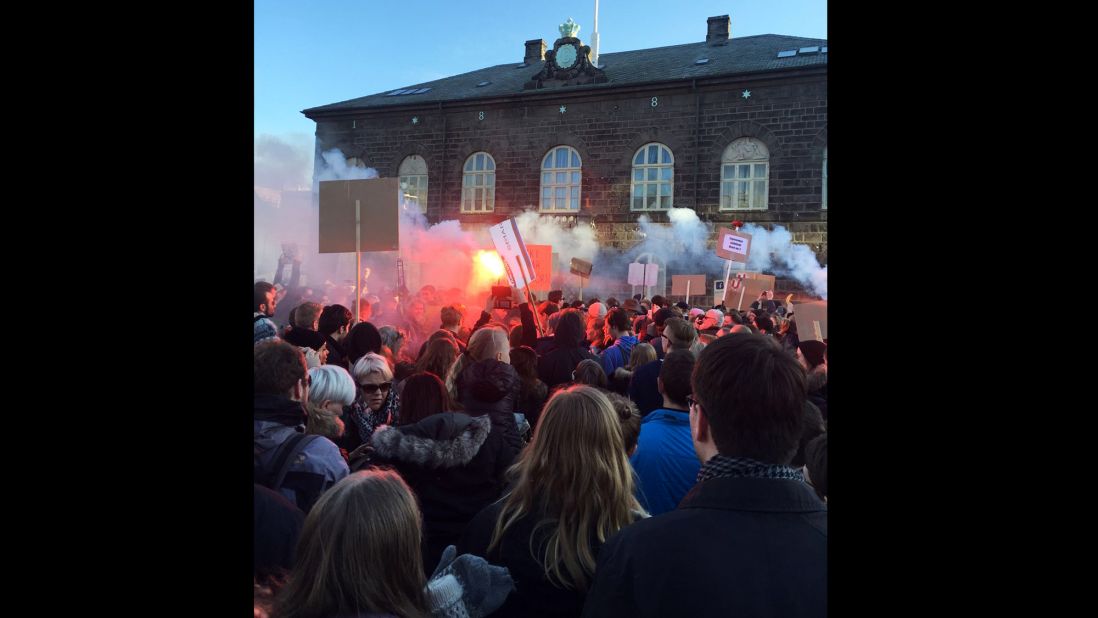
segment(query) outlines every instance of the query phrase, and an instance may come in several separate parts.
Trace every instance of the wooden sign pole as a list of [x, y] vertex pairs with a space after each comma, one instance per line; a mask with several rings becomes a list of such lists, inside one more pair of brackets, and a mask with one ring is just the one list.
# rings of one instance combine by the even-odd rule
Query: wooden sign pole
[[361, 292], [362, 283], [361, 268], [361, 218], [360, 199], [355, 199], [355, 225], [356, 243], [355, 247], [356, 257], [356, 264], [355, 305], [354, 324], [360, 319], [361, 314], [360, 309], [362, 293]]
[[722, 289], [721, 299], [721, 303], [717, 304], [723, 304], [725, 300], [727, 293], [727, 288], [728, 280], [730, 273], [732, 261], [730, 260], [726, 260], [726, 269], [725, 267], [723, 282], [724, 280], [724, 286]]

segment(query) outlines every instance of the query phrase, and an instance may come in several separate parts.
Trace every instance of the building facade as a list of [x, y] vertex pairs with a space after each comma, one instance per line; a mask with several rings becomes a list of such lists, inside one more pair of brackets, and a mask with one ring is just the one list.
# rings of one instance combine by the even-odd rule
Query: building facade
[[316, 124], [316, 153], [338, 147], [347, 157], [377, 169], [381, 176], [401, 176], [406, 192], [417, 197], [430, 222], [457, 218], [465, 228], [490, 225], [530, 209], [559, 218], [568, 225], [594, 225], [600, 245], [628, 249], [637, 243], [637, 217], [645, 213], [655, 222], [667, 222], [669, 208], [693, 208], [702, 220], [719, 223], [739, 221], [784, 226], [825, 264], [827, 251], [827, 40], [778, 35], [731, 37], [729, 16], [709, 17], [704, 42], [599, 55], [596, 67], [589, 51], [568, 23], [561, 25], [561, 37], [550, 46], [538, 39], [526, 42], [523, 60], [304, 111]]

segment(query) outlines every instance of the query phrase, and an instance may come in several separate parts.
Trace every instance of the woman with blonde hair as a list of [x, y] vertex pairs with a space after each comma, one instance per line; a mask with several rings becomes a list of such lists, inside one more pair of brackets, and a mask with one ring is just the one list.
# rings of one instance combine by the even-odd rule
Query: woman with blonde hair
[[465, 353], [461, 354], [451, 366], [448, 375], [439, 377], [444, 379], [452, 400], [459, 403], [463, 400], [459, 389], [461, 376], [465, 369], [481, 360], [494, 359], [504, 363], [510, 363], [510, 346], [507, 331], [501, 326], [494, 324], [489, 324], [475, 331], [470, 338]]
[[517, 587], [495, 616], [540, 616], [579, 615], [595, 570], [597, 549], [615, 532], [646, 515], [634, 496], [633, 472], [627, 459], [618, 415], [607, 396], [597, 389], [579, 384], [557, 391], [546, 404], [532, 441], [509, 471], [514, 489], [504, 498], [481, 511], [469, 525], [457, 549], [509, 568]]
[[632, 349], [628, 363], [624, 366], [616, 368], [612, 374], [608, 376], [608, 388], [614, 392], [623, 395], [627, 395], [630, 382], [634, 372], [637, 368], [657, 359], [657, 352], [651, 344], [645, 343], [636, 343]]
[[370, 437], [377, 427], [384, 424], [391, 424], [399, 420], [399, 396], [393, 388], [393, 372], [388, 360], [379, 354], [371, 352], [363, 355], [355, 362], [351, 374], [358, 386], [358, 392], [354, 401], [344, 409], [343, 419], [346, 430], [342, 439], [338, 444], [349, 453], [368, 441]]
[[420, 551], [420, 515], [413, 495], [398, 473], [391, 471], [370, 471], [351, 474], [322, 495], [306, 518], [298, 546], [295, 567], [288, 582], [280, 592], [272, 618], [325, 617], [389, 614], [402, 617], [430, 615]]
[[459, 352], [459, 348], [455, 340], [445, 337], [441, 337], [429, 342], [416, 364], [416, 371], [432, 373], [444, 381], [448, 375], [451, 367], [457, 359]]

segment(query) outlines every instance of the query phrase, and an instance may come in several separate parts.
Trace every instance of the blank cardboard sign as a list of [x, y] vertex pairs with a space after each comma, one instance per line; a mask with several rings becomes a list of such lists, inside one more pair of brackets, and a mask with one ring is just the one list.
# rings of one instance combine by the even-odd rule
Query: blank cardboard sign
[[571, 258], [570, 265], [570, 273], [583, 277], [589, 277], [592, 271], [593, 267], [592, 263], [578, 258]]
[[[727, 291], [725, 298], [726, 307], [747, 310], [753, 302], [758, 299], [760, 292], [764, 290], [773, 290], [777, 278], [773, 275], [768, 275], [753, 271], [738, 271], [732, 270], [726, 285]], [[734, 280], [741, 276], [739, 285], [734, 284]], [[753, 281], [749, 290], [746, 281]]]
[[802, 303], [793, 303], [794, 319], [797, 325], [797, 332], [799, 340], [813, 340], [822, 341], [827, 338], [827, 300]]
[[319, 253], [337, 253], [356, 252], [355, 209], [357, 200], [360, 210], [360, 239], [359, 250], [364, 251], [390, 251], [399, 249], [399, 201], [401, 194], [398, 178], [379, 178], [373, 179], [321, 181], [319, 196]]
[[659, 265], [655, 264], [639, 263], [635, 262], [629, 264], [627, 279], [628, 285], [654, 286], [657, 284]]
[[[776, 276], [753, 271], [743, 271], [744, 277], [746, 279], [753, 279], [766, 281], [768, 287], [762, 288], [768, 290], [773, 290], [776, 282]], [[734, 270], [730, 276], [735, 276], [736, 272]], [[755, 301], [755, 298], [751, 299]]]
[[751, 305], [760, 295], [762, 291], [772, 289], [772, 279], [760, 278], [744, 278], [741, 283], [740, 289], [734, 292], [730, 291], [726, 298], [726, 306], [740, 310], [745, 310], [749, 309]]
[[702, 274], [698, 275], [672, 275], [672, 288], [671, 295], [686, 296], [688, 292], [687, 282], [689, 281], [689, 296], [702, 296], [706, 294], [706, 275]]

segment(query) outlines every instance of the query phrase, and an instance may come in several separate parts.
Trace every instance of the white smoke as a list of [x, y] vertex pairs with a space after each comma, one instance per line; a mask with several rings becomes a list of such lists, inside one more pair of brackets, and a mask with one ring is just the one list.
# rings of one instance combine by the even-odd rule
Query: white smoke
[[[284, 245], [295, 245], [304, 250], [309, 244], [308, 230], [315, 224], [310, 207], [311, 145], [312, 137], [302, 134], [283, 136], [260, 135], [255, 139], [253, 147], [253, 277], [257, 280], [273, 281]], [[288, 279], [289, 272], [282, 275]]]
[[724, 262], [706, 245], [713, 233], [713, 225], [700, 220], [693, 208], [673, 208], [668, 211], [669, 225], [652, 223], [647, 215], [641, 215], [638, 220], [643, 240], [638, 246], [628, 251], [628, 255], [637, 256], [643, 253], [650, 253], [657, 257], [660, 263], [670, 269], [682, 274], [723, 273]]
[[768, 272], [793, 278], [825, 300], [827, 299], [827, 266], [821, 267], [814, 254], [807, 245], [792, 243], [792, 234], [783, 226], [777, 226], [771, 232], [755, 224], [750, 223], [744, 226], [743, 231], [752, 235], [750, 253], [747, 266], [749, 270]]
[[302, 133], [280, 137], [264, 134], [257, 137], [253, 145], [253, 177], [255, 186], [272, 191], [294, 190], [305, 189], [310, 186], [312, 137]]
[[550, 215], [544, 215], [532, 210], [533, 206], [527, 206], [527, 210], [514, 218], [525, 243], [530, 244], [551, 245], [562, 261], [568, 261], [572, 258], [578, 258], [587, 261], [593, 261], [599, 250], [594, 228], [588, 225], [578, 225], [573, 228], [566, 228], [558, 218]]
[[[322, 153], [317, 171], [314, 176], [316, 184], [320, 181], [370, 179], [379, 177], [377, 170], [373, 168], [348, 165], [347, 161], [339, 149], [332, 149]], [[314, 191], [318, 191], [319, 185], [314, 184]]]
[[[295, 145], [265, 136], [256, 142], [256, 277], [270, 281], [282, 242], [296, 242], [302, 250], [306, 283], [319, 288], [317, 296], [328, 293], [330, 302], [353, 303], [354, 254], [318, 254], [316, 243], [319, 181], [379, 178], [376, 168], [349, 165], [341, 150], [331, 149], [319, 155], [311, 184], [301, 170], [309, 152], [305, 143]], [[599, 243], [594, 225], [568, 225], [559, 217], [538, 213], [532, 205], [515, 219], [526, 243], [551, 245], [558, 259], [554, 265], [553, 286], [573, 290], [579, 279], [568, 274], [568, 261], [574, 257], [594, 263], [594, 274], [584, 287], [598, 294], [625, 286], [629, 263], [648, 253], [661, 265], [661, 279], [671, 285], [667, 273], [723, 275], [726, 263], [709, 247], [717, 226], [702, 221], [692, 208], [674, 208], [667, 212], [670, 224], [657, 224], [641, 213], [632, 238], [618, 239], [628, 248], [621, 250]], [[397, 286], [397, 257], [403, 258], [406, 284], [414, 293], [419, 285], [431, 284], [438, 288], [461, 292], [470, 307], [479, 306], [490, 282], [473, 274], [476, 252], [494, 248], [486, 230], [466, 231], [457, 220], [447, 220], [431, 226], [415, 204], [402, 203], [400, 221], [400, 251], [363, 253], [363, 266], [371, 269], [367, 293], [379, 294]], [[791, 234], [781, 225], [770, 231], [751, 223], [743, 229], [753, 237], [749, 269], [793, 278], [825, 299], [827, 294], [827, 273], [807, 246], [793, 244]], [[286, 187], [298, 188], [312, 184], [312, 192], [298, 192], [293, 200], [287, 200]], [[286, 208], [294, 201], [308, 204]]]

